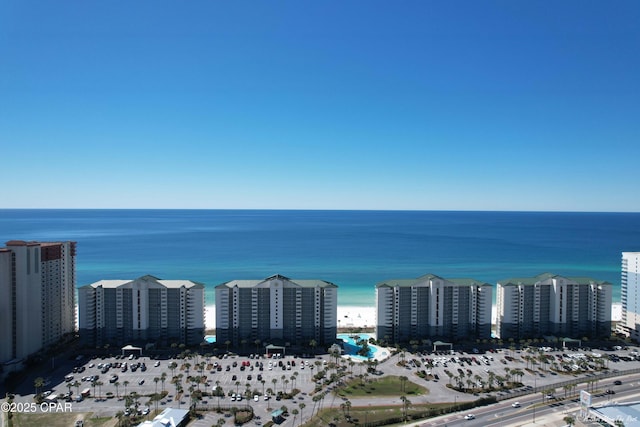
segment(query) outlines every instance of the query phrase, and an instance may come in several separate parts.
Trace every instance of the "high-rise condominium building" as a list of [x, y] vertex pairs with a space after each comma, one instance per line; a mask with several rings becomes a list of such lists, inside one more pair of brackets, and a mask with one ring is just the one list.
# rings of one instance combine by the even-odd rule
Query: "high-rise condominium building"
[[54, 344], [66, 335], [75, 333], [75, 293], [76, 277], [75, 268], [76, 242], [28, 242], [15, 240], [7, 242], [5, 248], [0, 248], [0, 363], [17, 362], [49, 345]]
[[99, 346], [107, 344], [114, 345], [156, 343], [162, 346], [174, 343], [195, 344], [202, 343], [204, 336], [204, 284], [186, 280], [164, 280], [148, 275], [134, 280], [103, 280], [80, 288], [78, 293], [79, 305], [79, 330], [81, 338], [87, 344]]
[[313, 340], [319, 347], [335, 341], [337, 329], [337, 285], [321, 280], [295, 280], [279, 275], [275, 275], [263, 280], [235, 280], [216, 286], [216, 338], [218, 343], [224, 343], [228, 341], [235, 346], [245, 343], [253, 343], [258, 340], [265, 344], [293, 345], [306, 346]]
[[521, 339], [540, 338], [544, 336], [566, 337], [578, 339], [585, 337], [592, 338], [609, 336], [611, 332], [611, 317], [612, 287], [611, 283], [596, 280], [586, 277], [565, 277], [547, 273], [529, 278], [513, 278], [504, 280], [498, 283], [497, 292], [497, 321], [496, 328], [497, 336], [502, 339]]
[[622, 318], [617, 328], [628, 336], [636, 340], [640, 340], [640, 252], [622, 252], [622, 259], [621, 290]]
[[444, 339], [449, 340], [491, 338], [492, 285], [473, 279], [446, 279], [432, 274], [428, 274], [415, 279], [393, 279], [376, 284], [377, 325], [376, 330], [378, 339], [391, 343], [427, 339]]

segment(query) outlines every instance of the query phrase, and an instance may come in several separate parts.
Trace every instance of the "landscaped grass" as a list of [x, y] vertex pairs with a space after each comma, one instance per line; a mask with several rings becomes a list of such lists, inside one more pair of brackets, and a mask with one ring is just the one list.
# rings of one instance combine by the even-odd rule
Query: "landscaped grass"
[[[368, 422], [393, 419], [402, 416], [402, 407], [397, 404], [392, 406], [378, 406], [374, 407], [370, 406], [351, 407], [348, 411], [338, 408], [329, 408], [321, 410], [313, 419], [306, 422], [303, 427], [326, 427], [329, 423], [333, 422], [339, 427], [348, 427], [361, 426]], [[411, 405], [407, 411], [407, 416], [411, 417], [414, 413], [430, 409], [436, 409], [447, 408], [451, 405], [446, 403], [444, 404], [429, 404]], [[350, 421], [345, 419], [347, 413], [350, 417]]]
[[408, 380], [403, 381], [397, 376], [387, 376], [363, 382], [362, 380], [356, 379], [348, 382], [346, 386], [339, 390], [337, 394], [344, 397], [393, 396], [397, 397], [403, 395], [411, 396], [412, 395], [422, 395], [430, 393], [428, 389], [412, 382]]

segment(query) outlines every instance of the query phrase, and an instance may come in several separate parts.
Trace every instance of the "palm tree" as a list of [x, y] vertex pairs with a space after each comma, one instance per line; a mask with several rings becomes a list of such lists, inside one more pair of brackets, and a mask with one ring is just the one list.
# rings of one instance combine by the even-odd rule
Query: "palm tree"
[[300, 422], [302, 425], [303, 419], [303, 413], [302, 415], [303, 410], [306, 406], [306, 404], [304, 403], [299, 403], [300, 413]]
[[[101, 395], [101, 386], [105, 384], [101, 381], [97, 381], [96, 384], [98, 387], [100, 397]], [[102, 400], [102, 399], [103, 398], [99, 399]]]
[[317, 394], [312, 397], [312, 402], [313, 400], [314, 405], [312, 409], [312, 416], [313, 418], [313, 414], [316, 412], [316, 408], [317, 404], [321, 398], [320, 394]]
[[295, 425], [295, 421], [297, 416], [299, 412], [298, 409], [296, 409], [294, 408], [291, 413], [294, 415], [292, 424], [293, 424], [294, 427]]
[[119, 401], [119, 386], [120, 384], [117, 380], [114, 384], [114, 385], [116, 388], [116, 396]]
[[404, 393], [405, 391], [405, 385], [407, 380], [408, 382], [408, 377], [404, 376], [400, 376], [399, 378], [401, 386], [401, 393]]
[[569, 384], [567, 384], [563, 386], [565, 400], [567, 397], [567, 392], [571, 390], [572, 386]]
[[127, 386], [130, 384], [129, 381], [125, 380], [123, 383], [124, 389], [124, 395], [127, 396]]
[[408, 406], [412, 403], [405, 397], [407, 396], [402, 395], [400, 398], [403, 403], [403, 420], [406, 421], [407, 419], [407, 412]]
[[277, 380], [278, 379], [274, 378], [273, 377], [272, 382], [274, 386], [274, 394], [277, 394], [276, 390], [277, 390], [276, 386], [277, 384]]
[[165, 387], [165, 383], [166, 377], [167, 377], [165, 372], [163, 372], [160, 378], [160, 380], [162, 384], [162, 390], [164, 393]]
[[173, 360], [168, 366], [172, 373], [172, 379], [175, 375], [175, 370], [177, 367], [177, 363], [174, 361]]
[[45, 381], [44, 378], [40, 377], [37, 377], [34, 381], [35, 393], [38, 394], [40, 393], [40, 389], [44, 386]]
[[73, 382], [73, 386], [76, 387], [76, 394], [79, 394], [79, 388], [81, 385], [81, 383], [77, 380]]
[[153, 382], [154, 380], [155, 386], [155, 394], [157, 394], [157, 385], [160, 380], [160, 378], [158, 377], [154, 377]]
[[572, 416], [567, 415], [567, 416], [564, 417], [563, 420], [567, 425], [572, 426], [575, 424], [575, 418]]

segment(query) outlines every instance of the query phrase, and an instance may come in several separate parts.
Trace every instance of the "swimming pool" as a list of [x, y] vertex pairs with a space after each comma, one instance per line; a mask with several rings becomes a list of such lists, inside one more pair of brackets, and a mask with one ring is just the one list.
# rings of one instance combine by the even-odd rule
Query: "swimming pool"
[[206, 335], [204, 338], [206, 342], [212, 344], [216, 342], [216, 336], [214, 335]]
[[338, 334], [337, 338], [342, 340], [344, 343], [343, 347], [345, 354], [351, 357], [358, 359], [364, 360], [369, 359], [375, 357], [375, 355], [380, 349], [376, 346], [369, 344], [369, 351], [367, 356], [361, 356], [356, 353], [362, 348], [357, 345], [357, 341], [362, 339], [367, 340], [372, 336], [368, 334], [360, 333], [362, 334]]

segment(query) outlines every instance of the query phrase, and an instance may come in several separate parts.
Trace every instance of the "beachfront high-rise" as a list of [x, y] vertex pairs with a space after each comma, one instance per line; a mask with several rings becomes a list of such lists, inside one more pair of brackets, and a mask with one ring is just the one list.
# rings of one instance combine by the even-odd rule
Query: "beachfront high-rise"
[[393, 279], [376, 284], [376, 306], [377, 314], [376, 331], [378, 339], [389, 343], [406, 342], [411, 340], [434, 339], [454, 340], [467, 339], [482, 339], [491, 337], [492, 285], [473, 279], [446, 279], [432, 274], [428, 274], [414, 279]]
[[7, 242], [5, 248], [0, 248], [0, 363], [5, 364], [8, 371], [13, 369], [13, 364], [19, 366], [21, 360], [75, 332], [76, 242], [42, 242], [14, 240]]
[[593, 338], [611, 336], [611, 326], [612, 283], [599, 281], [586, 277], [566, 277], [545, 273], [534, 277], [505, 279], [497, 284], [497, 309], [496, 332], [500, 339], [520, 339], [541, 338], [545, 336], [580, 339], [584, 337]]
[[626, 335], [636, 340], [640, 340], [640, 252], [622, 252], [621, 295], [622, 313], [622, 317], [621, 321], [618, 325], [618, 329]]
[[182, 343], [189, 345], [202, 343], [204, 338], [204, 284], [186, 280], [163, 280], [147, 275], [134, 280], [103, 280], [81, 287], [78, 292], [79, 308], [79, 333], [84, 343], [94, 346], [155, 343], [164, 346], [174, 343]]
[[216, 311], [216, 339], [218, 343], [229, 343], [236, 347], [244, 343], [255, 343], [257, 339], [263, 344], [308, 346], [312, 340], [320, 347], [333, 343], [336, 339], [337, 327], [337, 285], [321, 280], [303, 280], [291, 279], [281, 275], [275, 275], [262, 280], [235, 280], [218, 285], [215, 289]]

